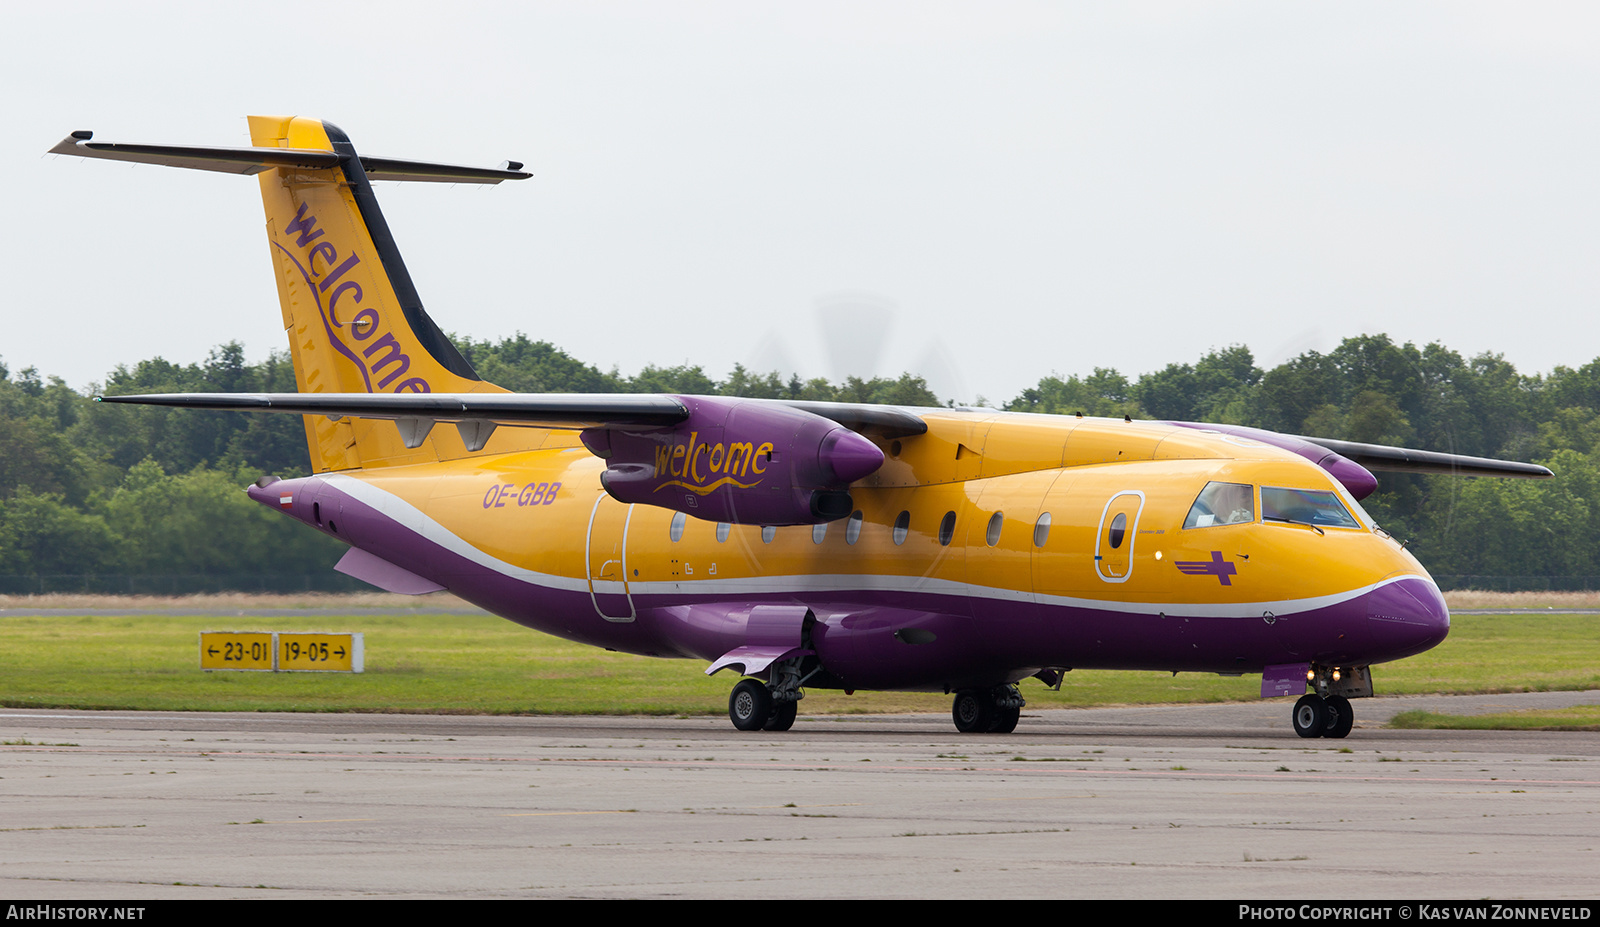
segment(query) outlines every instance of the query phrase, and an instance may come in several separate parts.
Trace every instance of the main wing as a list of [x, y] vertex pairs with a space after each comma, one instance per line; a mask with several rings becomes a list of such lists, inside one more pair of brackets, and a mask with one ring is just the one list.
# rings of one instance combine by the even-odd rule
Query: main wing
[[1172, 421], [1167, 424], [1253, 440], [1288, 450], [1313, 462], [1334, 476], [1359, 500], [1376, 490], [1377, 482], [1371, 471], [1508, 478], [1543, 479], [1554, 475], [1548, 468], [1536, 464], [1280, 433], [1244, 426]]
[[[263, 412], [395, 420], [407, 447], [419, 447], [436, 422], [454, 422], [469, 450], [479, 450], [497, 425], [583, 430], [585, 445], [615, 465], [611, 436], [656, 434], [656, 445], [665, 438], [658, 433], [729, 427], [741, 407], [745, 425], [756, 428], [796, 416], [826, 420], [852, 432], [890, 439], [924, 434], [929, 427], [914, 408], [864, 404], [664, 395], [608, 394], [428, 393], [284, 393], [250, 394], [195, 393], [100, 397], [101, 401], [229, 411]], [[1554, 474], [1537, 464], [1280, 433], [1244, 426], [1183, 422], [1163, 423], [1252, 440], [1291, 451], [1328, 471], [1360, 499], [1371, 493], [1378, 485], [1371, 471], [1542, 479]], [[823, 473], [830, 483], [865, 466], [865, 459]], [[854, 443], [854, 454], [871, 457], [861, 445]], [[838, 436], [829, 445], [837, 452]]]
[[577, 429], [584, 446], [607, 463], [600, 480], [609, 493], [621, 501], [661, 506], [712, 520], [761, 525], [813, 524], [845, 517], [855, 508], [848, 487], [882, 467], [885, 455], [863, 432], [890, 438], [926, 433], [928, 424], [910, 410], [884, 406], [695, 396], [608, 394], [419, 393], [226, 394], [211, 393], [103, 397], [103, 401], [208, 409], [393, 420], [406, 447], [420, 447], [438, 422], [454, 423], [468, 452], [480, 451], [498, 426]]
[[[670, 427], [687, 421], [692, 413], [684, 397], [669, 395], [614, 394], [430, 393], [406, 394], [343, 393], [304, 394], [300, 393], [184, 393], [95, 397], [97, 401], [228, 411], [265, 412], [396, 420], [417, 419], [447, 422], [485, 422], [499, 425], [577, 429], [629, 429]], [[854, 431], [891, 438], [924, 434], [929, 428], [920, 416], [906, 408], [867, 404], [753, 399], [736, 399], [738, 403], [792, 409], [833, 421]]]

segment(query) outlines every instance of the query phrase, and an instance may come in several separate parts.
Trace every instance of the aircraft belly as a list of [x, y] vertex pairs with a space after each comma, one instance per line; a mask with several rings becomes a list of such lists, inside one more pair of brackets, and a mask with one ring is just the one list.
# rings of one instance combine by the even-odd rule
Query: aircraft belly
[[977, 680], [991, 684], [1012, 669], [996, 654], [992, 654], [975, 621], [965, 613], [960, 595], [909, 595], [894, 591], [835, 590], [802, 596], [785, 593], [709, 597], [691, 592], [635, 598], [641, 609], [640, 622], [652, 626], [655, 636], [671, 643], [679, 652], [711, 661], [745, 643], [742, 623], [732, 616], [754, 604], [803, 605], [814, 616], [805, 638], [825, 669], [842, 687], [866, 689], [940, 689]]

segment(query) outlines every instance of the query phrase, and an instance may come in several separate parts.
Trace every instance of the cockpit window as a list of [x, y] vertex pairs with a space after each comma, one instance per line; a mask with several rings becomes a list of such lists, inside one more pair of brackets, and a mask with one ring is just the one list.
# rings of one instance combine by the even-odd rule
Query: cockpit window
[[1254, 490], [1252, 485], [1212, 481], [1207, 484], [1196, 499], [1184, 521], [1183, 528], [1198, 528], [1254, 522], [1255, 518], [1254, 501]]
[[1274, 521], [1349, 528], [1359, 528], [1359, 524], [1332, 491], [1262, 487], [1262, 516], [1264, 521]]

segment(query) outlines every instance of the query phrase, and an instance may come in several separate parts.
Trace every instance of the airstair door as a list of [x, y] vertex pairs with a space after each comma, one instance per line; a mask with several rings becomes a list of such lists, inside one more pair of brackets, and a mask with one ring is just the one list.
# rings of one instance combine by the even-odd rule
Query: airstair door
[[586, 557], [591, 598], [598, 613], [607, 620], [622, 622], [633, 621], [636, 616], [629, 589], [626, 556], [626, 537], [633, 506], [620, 503], [601, 490], [596, 499], [586, 535]]

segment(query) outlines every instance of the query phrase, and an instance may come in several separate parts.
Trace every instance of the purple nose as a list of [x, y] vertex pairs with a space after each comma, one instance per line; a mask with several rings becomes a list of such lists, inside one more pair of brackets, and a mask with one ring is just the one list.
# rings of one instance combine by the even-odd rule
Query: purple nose
[[1437, 587], [1432, 583], [1419, 577], [1405, 577], [1374, 590], [1366, 597], [1367, 633], [1376, 649], [1383, 652], [1382, 660], [1397, 659], [1426, 651], [1442, 642], [1448, 634], [1450, 621], [1448, 609]]

